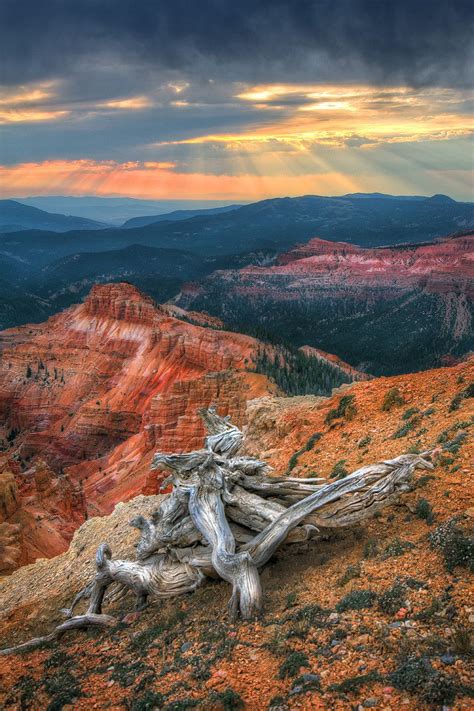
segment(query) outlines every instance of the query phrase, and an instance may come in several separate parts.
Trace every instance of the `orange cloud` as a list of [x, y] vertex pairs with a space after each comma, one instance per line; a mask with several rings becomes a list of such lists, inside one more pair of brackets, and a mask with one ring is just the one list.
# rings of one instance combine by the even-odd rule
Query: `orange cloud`
[[0, 182], [6, 195], [19, 197], [31, 195], [52, 194], [83, 195], [94, 194], [100, 196], [119, 195], [152, 199], [222, 199], [237, 200], [258, 199], [276, 195], [295, 195], [307, 193], [338, 193], [354, 190], [358, 187], [351, 177], [332, 171], [315, 175], [293, 176], [271, 176], [247, 174], [235, 175], [210, 175], [199, 173], [182, 173], [175, 170], [173, 163], [136, 163], [97, 162], [86, 160], [72, 161], [51, 161], [10, 166], [0, 166]]
[[135, 97], [131, 97], [126, 99], [111, 100], [100, 104], [97, 107], [124, 110], [137, 110], [150, 107], [154, 104], [152, 102], [147, 96], [139, 96]]
[[22, 123], [39, 122], [52, 121], [64, 118], [69, 115], [70, 111], [53, 111], [30, 109], [18, 109], [4, 110], [0, 109], [0, 125]]
[[[430, 88], [418, 90], [407, 87], [377, 87], [362, 85], [306, 85], [276, 84], [257, 86], [237, 94], [235, 98], [254, 106], [262, 111], [262, 121], [251, 130], [247, 129], [231, 134], [221, 133], [205, 134], [168, 142], [172, 145], [181, 144], [199, 145], [208, 143], [224, 144], [231, 149], [237, 145], [242, 149], [245, 145], [270, 143], [276, 141], [304, 151], [311, 144], [342, 146], [353, 139], [364, 139], [360, 144], [408, 142], [432, 140], [444, 140], [472, 135], [472, 117], [464, 104], [471, 94], [447, 88]], [[273, 124], [265, 120], [265, 114], [276, 109], [286, 109], [284, 118]]]

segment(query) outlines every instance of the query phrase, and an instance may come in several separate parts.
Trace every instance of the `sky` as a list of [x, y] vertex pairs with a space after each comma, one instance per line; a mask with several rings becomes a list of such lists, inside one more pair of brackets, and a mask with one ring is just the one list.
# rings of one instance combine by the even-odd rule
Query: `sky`
[[473, 200], [474, 3], [461, 0], [115, 0], [2, 0], [0, 7], [0, 182], [2, 197], [24, 197], [32, 195], [125, 195], [138, 198], [249, 201], [275, 196], [311, 194], [329, 195], [376, 191], [397, 194], [448, 194], [460, 200]]

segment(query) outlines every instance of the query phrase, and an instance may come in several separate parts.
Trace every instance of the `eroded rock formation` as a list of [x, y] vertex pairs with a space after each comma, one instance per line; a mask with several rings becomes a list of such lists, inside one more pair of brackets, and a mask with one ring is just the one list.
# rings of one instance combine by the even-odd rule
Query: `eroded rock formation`
[[56, 315], [43, 324], [11, 329], [0, 334], [0, 436], [6, 455], [17, 460], [15, 476], [20, 495], [21, 511], [9, 512], [5, 521], [22, 526], [22, 562], [64, 551], [74, 531], [86, 516], [109, 513], [118, 501], [124, 501], [144, 491], [156, 494], [160, 478], [148, 471], [153, 452], [158, 448], [166, 452], [196, 447], [205, 432], [195, 410], [215, 402], [242, 425], [247, 399], [273, 391], [266, 377], [246, 371], [258, 342], [253, 338], [193, 324], [175, 318], [131, 285], [123, 283], [94, 287], [84, 303]]
[[353, 365], [375, 374], [389, 374], [437, 366], [445, 354], [462, 355], [474, 347], [472, 301], [474, 293], [474, 233], [437, 241], [428, 245], [406, 245], [389, 248], [366, 249], [347, 243], [330, 242], [316, 238], [280, 256], [277, 265], [246, 267], [242, 269], [215, 272], [200, 283], [184, 287], [176, 302], [181, 306], [207, 311], [231, 324], [243, 324], [253, 328], [265, 313], [265, 318], [261, 325], [274, 334], [284, 333], [286, 338], [296, 344], [314, 346], [339, 355]]

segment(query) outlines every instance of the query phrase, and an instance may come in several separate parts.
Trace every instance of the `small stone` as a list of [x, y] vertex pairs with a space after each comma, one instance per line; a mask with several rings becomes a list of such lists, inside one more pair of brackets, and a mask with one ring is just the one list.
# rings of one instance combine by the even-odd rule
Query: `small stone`
[[320, 681], [320, 676], [317, 674], [309, 673], [305, 673], [299, 678], [305, 683], [319, 683]]
[[339, 614], [335, 612], [332, 612], [328, 617], [328, 621], [332, 623], [334, 623], [338, 622], [339, 618]]
[[378, 698], [374, 697], [371, 697], [364, 700], [363, 705], [364, 708], [369, 708], [376, 707], [378, 704]]
[[300, 693], [303, 691], [303, 687], [298, 685], [299, 686], [296, 686], [292, 689], [290, 690], [289, 694], [291, 695], [295, 695]]
[[386, 695], [390, 695], [393, 693], [394, 689], [393, 687], [389, 686], [383, 688], [383, 693]]
[[390, 623], [389, 625], [388, 625], [390, 629], [397, 629], [402, 627], [402, 622], [397, 621], [397, 622]]
[[181, 645], [181, 652], [183, 652], [183, 653], [187, 651], [192, 647], [192, 643], [190, 642], [186, 642]]
[[440, 657], [442, 663], [446, 665], [451, 665], [455, 663], [455, 658], [451, 655], [448, 653], [444, 654]]

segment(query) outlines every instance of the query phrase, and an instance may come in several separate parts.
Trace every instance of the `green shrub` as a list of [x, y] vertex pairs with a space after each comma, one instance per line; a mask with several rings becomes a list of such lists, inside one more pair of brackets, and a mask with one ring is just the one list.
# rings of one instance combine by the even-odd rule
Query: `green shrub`
[[296, 611], [288, 616], [287, 619], [297, 623], [291, 629], [288, 634], [289, 637], [294, 636], [302, 638], [305, 638], [312, 627], [322, 628], [328, 626], [325, 618], [328, 613], [316, 604], [310, 604]]
[[415, 509], [415, 513], [417, 517], [424, 520], [429, 524], [433, 523], [434, 519], [434, 516], [431, 504], [429, 503], [427, 499], [423, 498], [418, 500]]
[[372, 439], [371, 435], [367, 435], [361, 439], [358, 443], [358, 448], [362, 449], [366, 447], [371, 443]]
[[304, 446], [292, 455], [288, 463], [286, 474], [289, 475], [296, 465], [300, 456], [304, 453], [313, 449], [315, 444], [324, 434], [320, 432], [315, 432], [308, 440]]
[[365, 609], [372, 607], [377, 597], [375, 591], [367, 590], [353, 590], [343, 597], [336, 605], [337, 612], [343, 612], [352, 609], [356, 610]]
[[414, 656], [408, 656], [389, 676], [390, 682], [398, 689], [413, 693], [419, 690], [425, 684], [429, 677], [434, 672], [428, 660]]
[[346, 460], [342, 459], [337, 462], [334, 466], [330, 474], [330, 478], [335, 478], [340, 479], [344, 478], [349, 475], [350, 472], [345, 467]]
[[428, 660], [414, 656], [408, 656], [396, 670], [389, 675], [390, 682], [397, 688], [403, 691], [414, 693], [425, 703], [439, 707], [448, 704], [452, 704], [456, 697], [457, 688], [454, 680], [445, 674], [434, 669]]
[[374, 558], [378, 555], [379, 551], [379, 545], [376, 539], [370, 538], [372, 539], [368, 539], [364, 547], [363, 556], [366, 559], [370, 559]]
[[430, 620], [436, 613], [441, 611], [442, 607], [441, 601], [437, 598], [433, 598], [429, 606], [415, 615], [415, 619], [421, 621], [425, 622]]
[[308, 674], [299, 676], [295, 679], [292, 685], [292, 689], [295, 690], [298, 686], [300, 689], [299, 693], [304, 694], [308, 691], [321, 691], [321, 685], [319, 676], [315, 674]]
[[390, 411], [394, 407], [400, 406], [405, 403], [404, 399], [401, 394], [398, 388], [393, 387], [385, 394], [384, 399], [382, 405], [382, 411]]
[[346, 569], [344, 573], [337, 581], [337, 585], [342, 587], [343, 586], [352, 579], [360, 577], [361, 573], [361, 567], [359, 563], [355, 565], [349, 565]]
[[404, 437], [412, 430], [414, 429], [416, 424], [418, 420], [414, 419], [409, 421], [405, 424], [401, 426], [398, 430], [395, 431], [391, 437], [392, 439], [396, 439]]
[[464, 443], [468, 436], [466, 432], [461, 432], [451, 440], [446, 441], [443, 445], [443, 450], [452, 453], [457, 454], [460, 448]]
[[381, 595], [379, 596], [378, 603], [380, 609], [387, 614], [394, 614], [402, 607], [403, 607], [406, 595], [406, 589], [404, 585], [397, 580], [392, 586]]
[[192, 698], [188, 698], [170, 702], [170, 703], [162, 707], [161, 711], [186, 711], [191, 708], [198, 706], [199, 702], [197, 699]]
[[70, 672], [66, 671], [59, 671], [54, 675], [46, 678], [45, 683], [45, 690], [51, 698], [51, 702], [48, 706], [48, 711], [60, 711], [65, 705], [73, 703], [75, 699], [83, 695], [78, 682]]
[[221, 692], [213, 691], [210, 697], [211, 701], [220, 703], [224, 711], [238, 711], [246, 706], [245, 705], [243, 699], [237, 692], [230, 688], [229, 688]]
[[271, 637], [268, 641], [265, 646], [270, 652], [276, 656], [283, 656], [288, 651], [288, 647], [285, 636], [281, 630], [277, 629], [275, 633]]
[[430, 535], [430, 541], [432, 546], [438, 549], [442, 552], [446, 569], [451, 573], [458, 566], [465, 567], [474, 572], [474, 538], [471, 536], [466, 536], [464, 532], [459, 526], [456, 518], [451, 518], [436, 528]]
[[459, 655], [472, 656], [474, 653], [474, 648], [472, 643], [471, 632], [470, 630], [462, 626], [455, 627], [455, 629], [451, 639], [454, 652]]
[[282, 679], [288, 677], [296, 677], [302, 667], [308, 667], [309, 665], [308, 657], [303, 652], [291, 652], [280, 667], [279, 672], [279, 678]]
[[397, 538], [396, 538], [387, 545], [384, 550], [382, 554], [382, 559], [386, 559], [392, 557], [398, 557], [403, 555], [409, 550], [411, 550], [415, 547], [414, 544], [408, 541], [403, 541]]
[[444, 707], [453, 703], [457, 694], [457, 686], [453, 679], [449, 676], [440, 672], [435, 672], [427, 681], [421, 690], [420, 696], [421, 700], [428, 704], [438, 707]]
[[355, 397], [354, 395], [346, 395], [341, 398], [338, 404], [337, 408], [331, 409], [326, 416], [325, 420], [325, 424], [330, 424], [335, 419], [344, 417], [345, 419], [350, 420], [354, 417], [357, 412], [357, 410], [354, 403]]
[[434, 480], [437, 478], [433, 475], [422, 475], [415, 483], [415, 488], [423, 488], [427, 485], [429, 481]]
[[[147, 653], [148, 647], [154, 643], [156, 639], [160, 637], [163, 633], [168, 631], [176, 626], [186, 618], [186, 612], [182, 610], [177, 610], [170, 618], [161, 620], [158, 624], [148, 628], [137, 634], [133, 639], [131, 645], [137, 650], [144, 654]], [[219, 628], [213, 627], [214, 631]]]
[[418, 579], [409, 576], [405, 578], [404, 579], [404, 585], [405, 585], [409, 588], [414, 590], [418, 590], [427, 587], [427, 583]]
[[35, 680], [34, 678], [28, 675], [23, 675], [18, 680], [13, 687], [15, 691], [19, 691], [19, 697], [20, 709], [28, 708], [37, 691], [40, 686], [40, 681]]
[[156, 708], [162, 708], [165, 699], [161, 693], [148, 690], [143, 696], [132, 698], [128, 707], [131, 711], [151, 711]]
[[376, 671], [372, 671], [366, 674], [347, 678], [339, 683], [332, 684], [328, 687], [329, 691], [344, 693], [358, 693], [362, 687], [368, 684], [384, 680], [381, 674]]
[[461, 404], [463, 400], [474, 397], [474, 382], [471, 382], [466, 388], [455, 395], [450, 404], [449, 408], [449, 412], [451, 412], [459, 409]]
[[420, 412], [419, 408], [414, 407], [407, 409], [403, 414], [401, 420], [408, 420], [414, 415], [419, 413]]
[[142, 660], [132, 662], [121, 662], [119, 661], [114, 664], [114, 668], [112, 672], [112, 679], [117, 682], [123, 687], [131, 686], [136, 680], [138, 676], [149, 668]]

